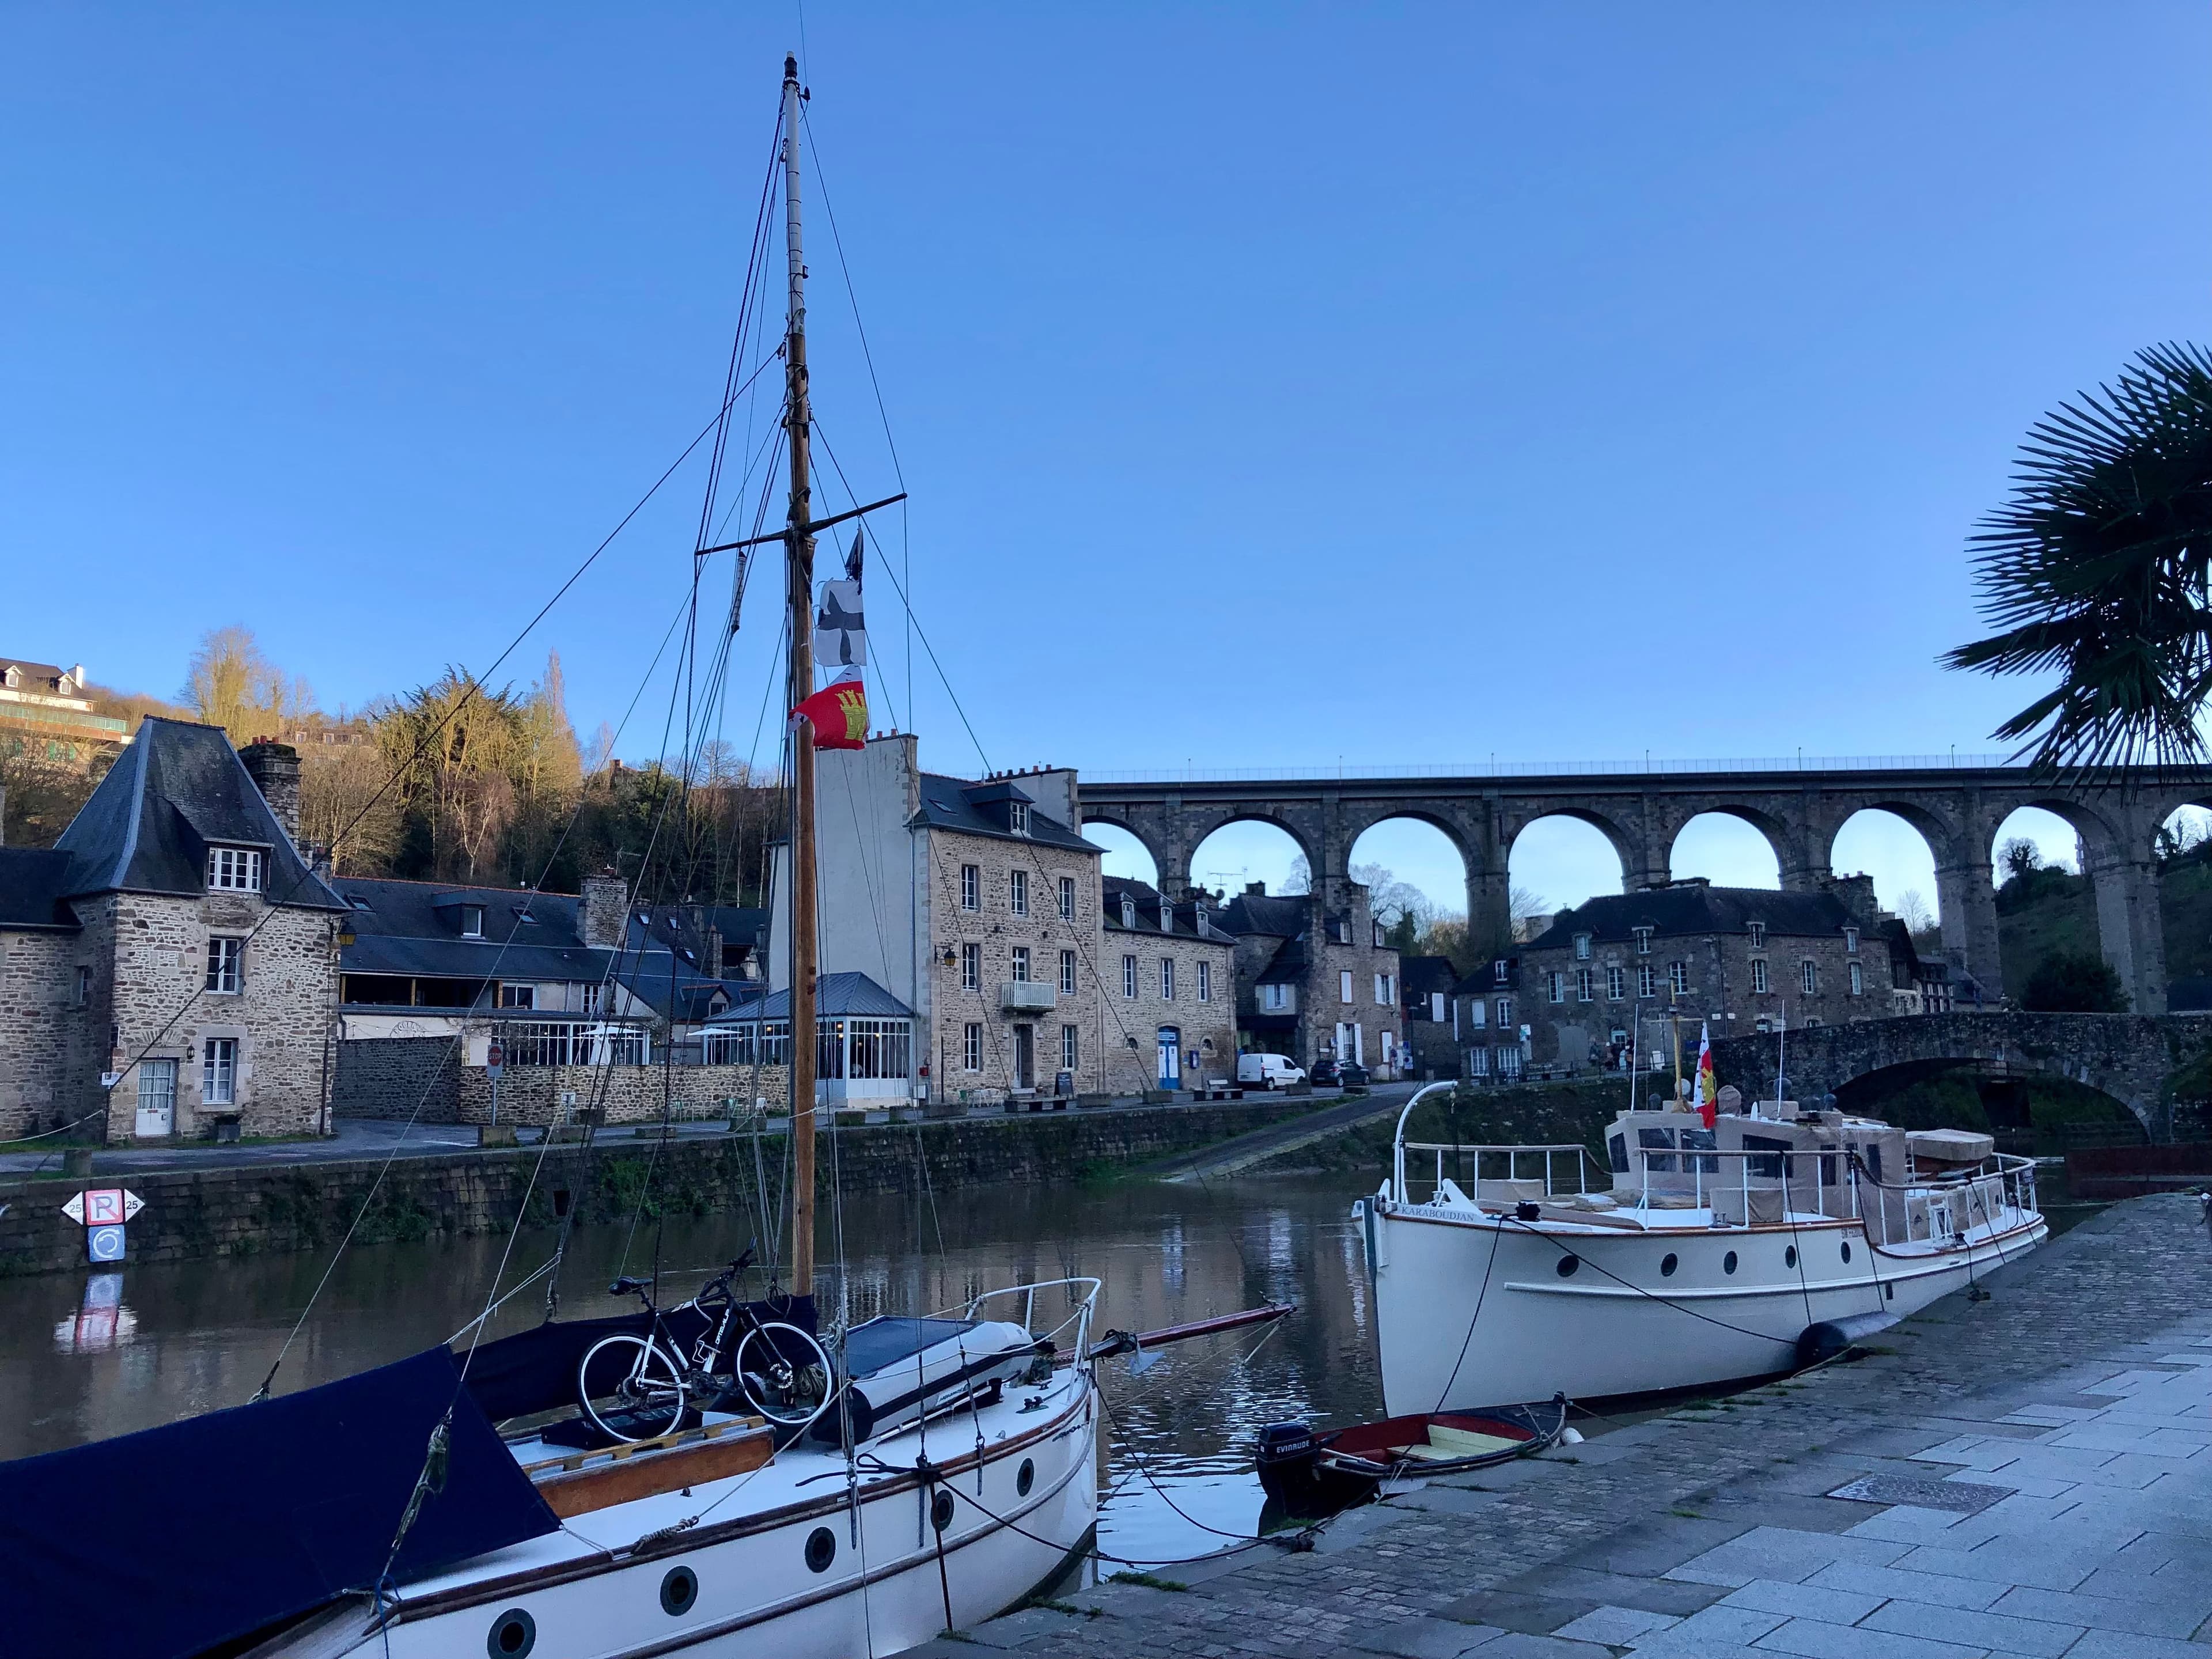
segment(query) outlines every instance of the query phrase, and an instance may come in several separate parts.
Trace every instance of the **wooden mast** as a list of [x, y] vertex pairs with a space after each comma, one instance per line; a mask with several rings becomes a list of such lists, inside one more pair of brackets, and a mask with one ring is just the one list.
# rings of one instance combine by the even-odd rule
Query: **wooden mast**
[[[818, 962], [814, 748], [811, 723], [801, 720], [792, 726], [793, 803], [789, 1009], [790, 1048], [789, 1076], [793, 1164], [792, 1292], [811, 1297], [815, 1277], [817, 1003]], [[799, 134], [801, 91], [795, 58], [787, 55], [782, 88], [783, 157], [786, 188], [788, 276], [786, 422], [790, 471], [787, 545], [789, 689], [787, 707], [795, 708], [814, 691], [811, 640], [814, 539], [811, 532], [810, 460], [811, 416], [805, 347]]]

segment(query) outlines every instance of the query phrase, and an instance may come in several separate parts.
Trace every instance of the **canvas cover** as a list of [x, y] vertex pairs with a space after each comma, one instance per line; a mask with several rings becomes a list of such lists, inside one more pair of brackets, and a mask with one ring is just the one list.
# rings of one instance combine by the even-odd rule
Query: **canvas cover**
[[[107, 1653], [142, 1659], [185, 1659], [303, 1614], [347, 1592], [373, 1589], [390, 1565], [395, 1584], [557, 1529], [559, 1523], [459, 1382], [453, 1356], [443, 1347], [338, 1382], [75, 1449], [0, 1465], [0, 1649], [15, 1659]], [[393, 1539], [423, 1467], [431, 1433], [450, 1407], [453, 1416], [447, 1476], [392, 1558]]]

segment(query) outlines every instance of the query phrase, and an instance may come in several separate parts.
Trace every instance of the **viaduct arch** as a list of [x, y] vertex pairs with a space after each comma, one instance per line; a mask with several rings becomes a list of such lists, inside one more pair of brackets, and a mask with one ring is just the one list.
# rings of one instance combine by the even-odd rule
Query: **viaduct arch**
[[1832, 878], [1831, 849], [1845, 821], [1863, 810], [1891, 811], [1919, 830], [1934, 853], [1945, 953], [1986, 984], [2001, 983], [1991, 860], [1996, 832], [2012, 811], [2031, 805], [2057, 812], [2081, 835], [2102, 945], [2140, 1015], [2165, 1012], [2166, 974], [2154, 853], [2160, 826], [2180, 805], [2212, 805], [2212, 768], [2114, 769], [2059, 782], [2025, 767], [1984, 763], [1826, 762], [1792, 768], [1766, 762], [1482, 775], [1081, 781], [1079, 797], [1085, 818], [1121, 825], [1146, 846], [1170, 890], [1189, 887], [1192, 853], [1206, 835], [1229, 823], [1254, 818], [1283, 828], [1304, 850], [1317, 884], [1347, 878], [1351, 846], [1364, 829], [1393, 817], [1414, 817], [1442, 830], [1466, 860], [1468, 911], [1475, 936], [1502, 943], [1510, 933], [1508, 860], [1515, 838], [1538, 818], [1565, 815], [1594, 824], [1620, 854], [1627, 890], [1667, 883], [1674, 838], [1693, 817], [1718, 812], [1752, 823], [1772, 845], [1785, 890], [1817, 890]]

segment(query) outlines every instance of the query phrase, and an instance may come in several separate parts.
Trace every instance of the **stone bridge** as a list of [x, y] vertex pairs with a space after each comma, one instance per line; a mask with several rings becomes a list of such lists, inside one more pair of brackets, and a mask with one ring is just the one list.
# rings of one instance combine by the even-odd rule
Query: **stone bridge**
[[1714, 1043], [1716, 1073], [1751, 1097], [1771, 1097], [1778, 1062], [1777, 1042], [1785, 1044], [1779, 1063], [1793, 1097], [1806, 1103], [1832, 1092], [1848, 1098], [1849, 1085], [1885, 1073], [1970, 1070], [1984, 1076], [2055, 1075], [2094, 1088], [2128, 1106], [2155, 1142], [2172, 1140], [2173, 1109], [2166, 1082], [2174, 1071], [2212, 1048], [2212, 1016], [2063, 1014], [1999, 1012], [1947, 1013], [1853, 1022], [1726, 1038]]
[[1084, 819], [1125, 828], [1150, 851], [1164, 887], [1188, 888], [1194, 850], [1213, 831], [1239, 821], [1265, 821], [1287, 832], [1304, 853], [1317, 884], [1346, 878], [1352, 845], [1365, 830], [1392, 818], [1412, 818], [1437, 827], [1458, 849], [1465, 864], [1468, 910], [1476, 939], [1502, 943], [1510, 933], [1508, 861], [1515, 839], [1537, 819], [1565, 815], [1597, 827], [1619, 854], [1625, 891], [1670, 880], [1674, 842], [1692, 817], [1718, 812], [1752, 824], [1773, 848], [1784, 890], [1816, 890], [1831, 878], [1832, 848], [1844, 823], [1862, 810], [1889, 811], [1918, 830], [1933, 852], [1945, 953], [1990, 987], [2001, 984], [1992, 870], [1993, 843], [2004, 820], [2020, 807], [2042, 807], [2066, 821], [2080, 836], [2096, 904], [2101, 946], [2141, 1013], [2165, 1012], [2166, 973], [2154, 852], [2158, 829], [2181, 805], [2212, 805], [2212, 768], [2118, 769], [2062, 782], [2021, 766], [1929, 762], [1694, 763], [1650, 770], [1589, 770], [1525, 775], [1080, 782]]

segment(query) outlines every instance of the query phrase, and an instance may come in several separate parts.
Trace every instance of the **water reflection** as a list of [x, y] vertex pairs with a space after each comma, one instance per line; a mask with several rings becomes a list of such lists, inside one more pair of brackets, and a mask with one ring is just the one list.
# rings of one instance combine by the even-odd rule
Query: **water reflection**
[[[1279, 1324], [1173, 1346], [1139, 1378], [1119, 1360], [1105, 1364], [1102, 1536], [1107, 1550], [1144, 1561], [1181, 1559], [1255, 1531], [1263, 1498], [1249, 1465], [1252, 1440], [1264, 1423], [1303, 1415], [1326, 1425], [1375, 1414], [1381, 1392], [1369, 1341], [1366, 1282], [1347, 1207], [1362, 1179], [1330, 1181], [964, 1190], [938, 1200], [890, 1194], [846, 1201], [841, 1230], [826, 1216], [820, 1252], [853, 1319], [961, 1304], [981, 1291], [1022, 1279], [1092, 1275], [1102, 1279], [1101, 1327], [1148, 1329], [1273, 1301], [1295, 1301], [1298, 1314]], [[443, 1341], [483, 1313], [506, 1240], [482, 1238], [434, 1244], [381, 1246], [349, 1251], [304, 1321], [300, 1317], [331, 1261], [326, 1252], [125, 1270], [82, 1281], [58, 1275], [0, 1281], [0, 1388], [19, 1409], [0, 1421], [0, 1456], [14, 1458], [246, 1402], [259, 1386], [297, 1323], [276, 1386], [279, 1392], [344, 1376]], [[616, 1273], [662, 1270], [672, 1300], [741, 1251], [760, 1230], [744, 1217], [708, 1217], [579, 1231], [561, 1279], [561, 1312], [572, 1317], [614, 1311], [604, 1288]], [[503, 1304], [486, 1327], [493, 1336], [529, 1327], [544, 1312], [541, 1285]], [[554, 1234], [526, 1234], [507, 1266], [509, 1288], [549, 1259]]]

